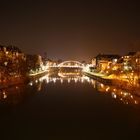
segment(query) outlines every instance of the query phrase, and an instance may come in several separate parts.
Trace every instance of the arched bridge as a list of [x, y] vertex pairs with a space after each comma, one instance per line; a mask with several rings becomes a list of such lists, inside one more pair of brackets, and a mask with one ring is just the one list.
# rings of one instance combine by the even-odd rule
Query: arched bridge
[[77, 68], [83, 68], [83, 64], [78, 61], [65, 61], [63, 62], [59, 64], [58, 63], [58, 67], [64, 67]]
[[82, 68], [85, 66], [83, 64], [78, 61], [68, 60], [70, 61], [63, 61], [62, 63], [53, 65], [49, 65], [48, 67], [52, 67], [65, 68]]

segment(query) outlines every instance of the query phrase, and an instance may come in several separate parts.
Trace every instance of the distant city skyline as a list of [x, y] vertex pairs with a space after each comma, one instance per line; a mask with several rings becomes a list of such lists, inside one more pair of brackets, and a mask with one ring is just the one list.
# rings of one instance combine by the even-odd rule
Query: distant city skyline
[[88, 60], [100, 53], [111, 54], [118, 54], [122, 55], [126, 54], [130, 51], [138, 51], [140, 47], [140, 12], [139, 5], [137, 1], [117, 1], [87, 1], [66, 1], [62, 0], [58, 1], [49, 0], [44, 2], [38, 1], [39, 2], [31, 1], [7, 1], [1, 2], [0, 9], [0, 15], [1, 19], [0, 30], [1, 31], [0, 38], [0, 45], [14, 45], [20, 48], [23, 52], [33, 54], [39, 54], [43, 55], [46, 51], [48, 57], [52, 59], [61, 59], [65, 60], [69, 59], [78, 60]]

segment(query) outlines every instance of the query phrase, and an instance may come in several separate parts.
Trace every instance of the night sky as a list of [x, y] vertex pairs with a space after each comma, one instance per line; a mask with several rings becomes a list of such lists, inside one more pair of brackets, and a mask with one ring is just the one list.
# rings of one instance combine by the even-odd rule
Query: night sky
[[131, 51], [135, 51], [140, 50], [140, 5], [138, 1], [132, 0], [113, 0], [107, 1], [109, 0], [94, 0], [90, 1], [86, 0], [82, 0], [78, 1], [74, 0], [55, 0], [44, 1], [38, 0], [39, 1], [32, 0], [25, 1], [20, 0], [16, 1], [13, 0], [9, 1], [4, 0], [0, 4], [0, 44], [5, 45], [15, 45], [19, 47], [23, 52], [32, 54], [44, 54], [45, 51], [49, 58], [56, 59], [64, 59], [87, 60], [95, 56], [99, 53], [116, 54], [125, 54]]

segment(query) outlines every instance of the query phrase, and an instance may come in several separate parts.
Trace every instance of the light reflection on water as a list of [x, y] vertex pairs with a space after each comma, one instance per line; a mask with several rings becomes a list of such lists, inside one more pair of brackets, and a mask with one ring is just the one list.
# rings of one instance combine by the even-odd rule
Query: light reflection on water
[[85, 84], [83, 83], [88, 83], [92, 85], [94, 89], [95, 89], [101, 93], [101, 94], [105, 94], [106, 93], [110, 95], [113, 99], [120, 100], [122, 103], [127, 104], [131, 104], [136, 105], [140, 103], [140, 98], [135, 96], [131, 93], [121, 89], [119, 89], [111, 85], [104, 85], [103, 83], [97, 82], [97, 81], [90, 78], [86, 76], [77, 76], [79, 75], [73, 76], [63, 76], [61, 77], [62, 74], [59, 74], [59, 76], [55, 76], [55, 77], [48, 75], [42, 77], [38, 79], [33, 80], [28, 83], [28, 85], [16, 86], [11, 88], [0, 90], [0, 100], [6, 102], [14, 104], [19, 103], [22, 98], [24, 95], [25, 89], [28, 90], [34, 88], [38, 91], [41, 91], [42, 89], [42, 84], [48, 84], [52, 83], [55, 87], [55, 84], [59, 83], [63, 84], [64, 82], [69, 84], [73, 83], [78, 84], [79, 82]]

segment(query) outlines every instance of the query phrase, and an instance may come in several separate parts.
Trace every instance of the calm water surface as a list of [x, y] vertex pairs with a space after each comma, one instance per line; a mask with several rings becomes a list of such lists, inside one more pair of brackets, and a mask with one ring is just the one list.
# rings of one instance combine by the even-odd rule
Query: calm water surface
[[113, 140], [128, 139], [134, 139], [139, 137], [140, 127], [140, 99], [134, 96], [130, 93], [117, 88], [106, 85], [103, 84], [84, 76], [66, 77], [61, 74], [58, 76], [51, 76], [47, 75], [39, 79], [32, 80], [28, 85], [22, 85], [13, 87], [5, 90], [1, 90], [0, 95], [0, 130], [1, 138], [7, 139], [26, 140], [39, 139], [37, 140], [52, 139], [60, 140], [64, 139], [66, 140], [69, 139], [96, 139], [94, 140], [102, 139], [104, 140], [109, 139]]

